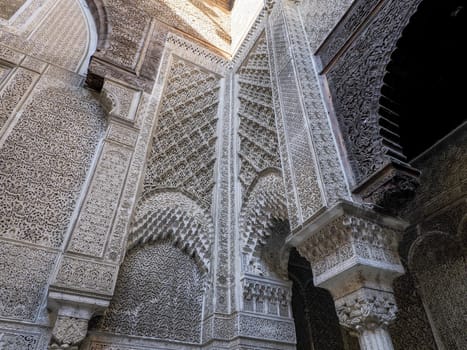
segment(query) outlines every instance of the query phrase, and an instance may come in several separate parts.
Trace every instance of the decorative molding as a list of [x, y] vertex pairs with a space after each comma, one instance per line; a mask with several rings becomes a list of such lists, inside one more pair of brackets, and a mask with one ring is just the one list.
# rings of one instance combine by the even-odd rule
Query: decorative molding
[[108, 115], [111, 117], [132, 123], [135, 122], [136, 114], [141, 97], [141, 91], [134, 89], [122, 82], [119, 82], [115, 80], [105, 79], [103, 87], [101, 91], [101, 102]]
[[291, 285], [292, 283], [288, 281], [281, 281], [261, 278], [257, 276], [248, 274], [240, 279], [243, 289], [242, 310], [246, 312], [250, 312], [272, 316], [288, 318], [292, 318], [291, 303], [292, 296]]
[[54, 289], [61, 288], [73, 289], [75, 291], [81, 290], [82, 291], [88, 293], [102, 294], [111, 296], [113, 293], [115, 283], [118, 273], [118, 266], [114, 265], [99, 263], [95, 261], [82, 259], [66, 255], [63, 258], [53, 284]]
[[[351, 280], [356, 273], [370, 280], [377, 278], [390, 284], [393, 279], [404, 272], [397, 250], [398, 243], [402, 230], [407, 226], [406, 222], [387, 216], [381, 215], [346, 202], [341, 202], [317, 218], [300, 232], [288, 239], [288, 243], [297, 247], [299, 253], [309, 261], [313, 271], [315, 285], [330, 289], [334, 295], [343, 293], [342, 288], [344, 280]], [[336, 290], [332, 290], [335, 283]]]

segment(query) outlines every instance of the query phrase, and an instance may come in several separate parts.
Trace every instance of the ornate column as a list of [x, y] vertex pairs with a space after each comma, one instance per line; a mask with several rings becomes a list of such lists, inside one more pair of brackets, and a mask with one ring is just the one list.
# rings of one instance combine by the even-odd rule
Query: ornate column
[[367, 350], [392, 350], [393, 346], [386, 327], [395, 320], [397, 309], [393, 294], [392, 281], [404, 273], [397, 251], [398, 236], [406, 226], [405, 222], [357, 206], [349, 202], [341, 202], [325, 212], [288, 239], [288, 243], [297, 247], [298, 251], [310, 262], [313, 272], [315, 286], [328, 289], [332, 294], [340, 324], [348, 329], [359, 338], [361, 348]]
[[103, 311], [108, 306], [114, 290], [119, 266], [124, 254], [128, 227], [145, 159], [154, 117], [154, 107], [150, 96], [119, 81], [106, 79], [100, 96], [103, 107], [107, 113], [108, 125], [101, 149], [88, 182], [82, 190], [83, 195], [64, 253], [60, 259], [56, 274], [49, 288], [48, 299], [48, 307], [57, 315], [52, 334], [51, 349], [76, 349], [87, 334], [88, 322], [92, 316]]

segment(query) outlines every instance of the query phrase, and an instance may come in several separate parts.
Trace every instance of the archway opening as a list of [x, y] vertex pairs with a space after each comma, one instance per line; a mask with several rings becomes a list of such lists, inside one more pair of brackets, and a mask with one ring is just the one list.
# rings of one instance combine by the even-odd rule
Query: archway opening
[[449, 0], [445, 1], [425, 0], [411, 19], [400, 38], [388, 64], [380, 99], [381, 131], [387, 139], [395, 143], [390, 147], [397, 150], [397, 145], [401, 145], [400, 154], [396, 156], [409, 162], [466, 121], [464, 102], [465, 83], [467, 79], [467, 55], [463, 49], [467, 27], [465, 0]]
[[340, 327], [331, 294], [325, 289], [315, 287], [313, 283], [313, 275], [308, 261], [304, 258], [300, 256], [296, 249], [292, 249], [289, 256], [288, 269], [288, 274], [293, 283], [292, 288], [292, 308], [295, 325], [297, 341], [297, 350], [326, 350], [330, 349], [339, 350], [359, 350], [358, 341], [356, 337], [351, 337], [345, 330]]

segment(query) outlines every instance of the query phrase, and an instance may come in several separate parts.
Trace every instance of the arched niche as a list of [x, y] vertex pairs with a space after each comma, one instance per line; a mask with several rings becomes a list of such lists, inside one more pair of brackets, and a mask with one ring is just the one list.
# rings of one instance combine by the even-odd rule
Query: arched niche
[[174, 245], [170, 239], [163, 239], [158, 241], [145, 244], [138, 244], [129, 250], [121, 266], [114, 295], [109, 307], [92, 328], [90, 334], [104, 334], [117, 336], [149, 338], [154, 341], [168, 340], [194, 344], [200, 343], [205, 274], [200, 271], [194, 259]]

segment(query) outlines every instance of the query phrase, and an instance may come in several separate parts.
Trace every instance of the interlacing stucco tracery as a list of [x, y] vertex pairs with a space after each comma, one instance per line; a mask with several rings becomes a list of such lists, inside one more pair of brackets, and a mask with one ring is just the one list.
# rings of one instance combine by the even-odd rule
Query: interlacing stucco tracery
[[[0, 2], [0, 348], [10, 350], [94, 350], [193, 349], [290, 350], [309, 345], [320, 350], [328, 337], [335, 337], [328, 343], [354, 350], [357, 341], [362, 350], [390, 350], [462, 347], [462, 298], [465, 264], [461, 244], [465, 239], [465, 126], [459, 128], [408, 165], [391, 135], [378, 111], [385, 67], [408, 20], [423, 0], [329, 0], [234, 0], [13, 0]], [[450, 17], [462, 16], [463, 9], [455, 8]], [[306, 291], [310, 295], [297, 297], [297, 291]], [[325, 322], [333, 322], [333, 327], [322, 329]]]

